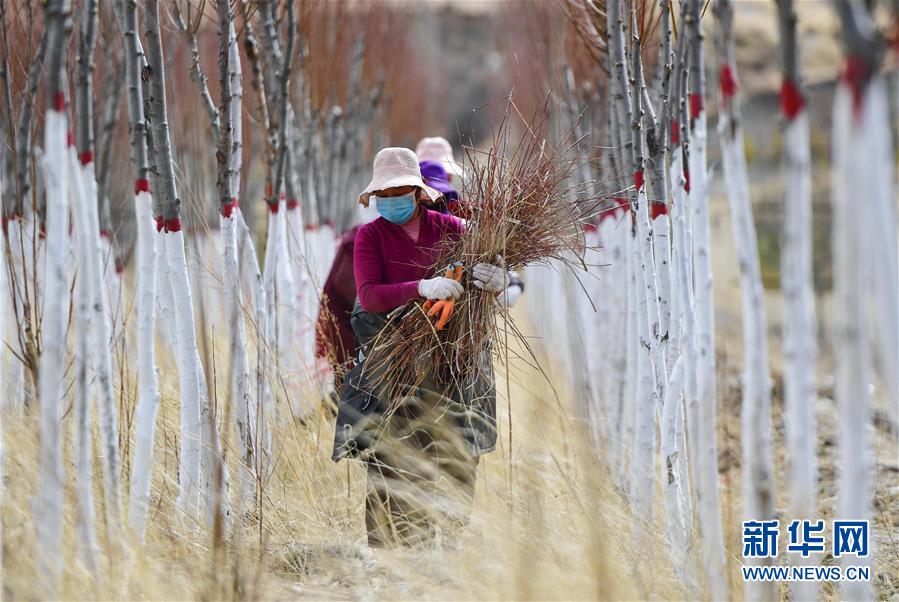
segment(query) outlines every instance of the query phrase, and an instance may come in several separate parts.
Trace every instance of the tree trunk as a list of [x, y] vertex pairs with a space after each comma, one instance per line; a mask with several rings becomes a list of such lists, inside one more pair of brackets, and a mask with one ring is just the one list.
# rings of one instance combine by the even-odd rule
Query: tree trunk
[[38, 396], [40, 403], [39, 433], [40, 437], [38, 494], [35, 508], [36, 546], [41, 552], [37, 557], [37, 573], [43, 594], [49, 598], [56, 597], [63, 566], [62, 542], [63, 500], [65, 473], [63, 464], [61, 422], [64, 399], [63, 381], [66, 358], [66, 301], [68, 294], [67, 261], [68, 206], [67, 198], [69, 187], [67, 136], [69, 128], [64, 89], [64, 66], [70, 32], [70, 4], [65, 0], [56, 0], [45, 4], [48, 47], [47, 56], [45, 97], [48, 103], [45, 118], [43, 166], [46, 181], [47, 217], [45, 302], [41, 327], [43, 346], [40, 361]]

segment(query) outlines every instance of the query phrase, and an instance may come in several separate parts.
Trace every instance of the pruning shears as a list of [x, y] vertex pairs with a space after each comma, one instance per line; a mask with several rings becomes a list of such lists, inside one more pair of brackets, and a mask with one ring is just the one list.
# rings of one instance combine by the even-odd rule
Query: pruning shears
[[[436, 317], [437, 321], [435, 325], [435, 330], [442, 330], [446, 325], [453, 313], [454, 309], [455, 299], [450, 298], [442, 300], [427, 300], [423, 305], [423, 309], [429, 318]], [[457, 262], [448, 266], [445, 272], [444, 277], [453, 279], [461, 284], [464, 262]]]

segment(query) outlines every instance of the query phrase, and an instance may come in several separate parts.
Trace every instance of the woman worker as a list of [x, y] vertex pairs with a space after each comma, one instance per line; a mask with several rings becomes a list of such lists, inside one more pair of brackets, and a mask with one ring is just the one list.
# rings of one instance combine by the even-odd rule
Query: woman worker
[[[425, 543], [445, 528], [450, 530], [467, 520], [479, 456], [495, 448], [495, 392], [490, 369], [477, 383], [469, 383], [450, 397], [441, 394], [424, 379], [418, 387], [411, 387], [399, 408], [384, 422], [379, 419], [389, 400], [379, 398], [376, 377], [366, 373], [361, 362], [348, 375], [341, 393], [333, 458], [358, 457], [367, 463], [366, 527], [370, 546]], [[464, 228], [457, 218], [427, 209], [422, 200], [436, 201], [441, 194], [423, 182], [416, 154], [405, 148], [384, 148], [374, 158], [373, 178], [358, 199], [365, 206], [373, 196], [380, 217], [358, 229], [354, 252], [354, 270], [359, 302], [353, 313], [353, 324], [362, 357], [386, 320], [386, 314], [413, 300], [459, 298], [464, 291], [461, 282], [431, 273], [443, 242], [461, 237]], [[480, 263], [470, 268], [471, 283], [495, 295], [505, 290], [509, 279], [502, 266]], [[366, 423], [376, 425], [377, 435], [364, 434]]]

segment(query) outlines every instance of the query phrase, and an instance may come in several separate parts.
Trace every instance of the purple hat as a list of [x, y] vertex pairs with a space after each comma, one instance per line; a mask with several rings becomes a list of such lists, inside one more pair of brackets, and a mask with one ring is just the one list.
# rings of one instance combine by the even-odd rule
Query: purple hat
[[440, 162], [436, 161], [421, 161], [419, 165], [422, 177], [426, 184], [442, 193], [448, 200], [454, 200], [458, 198], [458, 191], [448, 183], [446, 170]]

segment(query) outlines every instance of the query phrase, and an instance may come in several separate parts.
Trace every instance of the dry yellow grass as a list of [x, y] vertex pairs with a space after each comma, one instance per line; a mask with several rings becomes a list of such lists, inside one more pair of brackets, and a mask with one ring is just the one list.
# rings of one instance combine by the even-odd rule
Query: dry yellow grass
[[[509, 599], [690, 599], [694, 591], [673, 573], [664, 541], [660, 510], [655, 524], [635, 535], [627, 507], [603, 464], [603, 454], [590, 448], [571, 400], [557, 381], [558, 400], [543, 377], [519, 361], [510, 366], [512, 459], [504, 368], [498, 366], [501, 441], [496, 452], [484, 458], [480, 465], [471, 524], [456, 541], [442, 541], [433, 549], [372, 551], [365, 544], [363, 516], [364, 472], [356, 462], [333, 463], [330, 458], [334, 422], [324, 409], [303, 425], [287, 420], [278, 427], [277, 467], [265, 490], [261, 524], [238, 521], [217, 555], [210, 534], [183, 521], [177, 510], [177, 374], [169, 355], [159, 361], [163, 402], [159, 414], [152, 500], [146, 544], [129, 543], [111, 557], [103, 555], [101, 575], [95, 580], [75, 558], [71, 415], [65, 415], [66, 457], [69, 475], [66, 500], [65, 571], [61, 596], [66, 599], [448, 599], [504, 600]], [[37, 432], [34, 417], [4, 416], [3, 565], [3, 596], [10, 599], [35, 599], [41, 592], [35, 573], [33, 497], [36, 489]], [[739, 573], [739, 426], [733, 370], [727, 369], [722, 399], [721, 458], [725, 529], [732, 596], [743, 597]], [[878, 590], [887, 596], [896, 591], [897, 566], [896, 526], [899, 521], [899, 476], [885, 468], [896, 446], [882, 435], [877, 438], [878, 467], [875, 535], [879, 548], [874, 573]], [[822, 517], [829, 517], [834, 495], [833, 410], [822, 402]], [[778, 407], [774, 421], [780, 509], [785, 506], [783, 441]], [[127, 380], [123, 400], [126, 417], [134, 403], [133, 380]], [[98, 485], [95, 497], [100, 517], [103, 497]], [[551, 369], [558, 358], [543, 357], [544, 366]], [[218, 382], [217, 393], [222, 400], [227, 388]], [[523, 303], [516, 318], [526, 324]], [[225, 371], [216, 366], [217, 382]]]
[[[556, 400], [544, 379], [520, 363], [511, 367], [513, 458], [509, 459], [505, 385], [500, 383], [501, 447], [481, 462], [471, 524], [458, 539], [427, 550], [370, 551], [365, 543], [363, 518], [364, 470], [355, 462], [332, 463], [330, 456], [334, 422], [324, 409], [305, 424], [284, 421], [279, 428], [276, 471], [265, 489], [261, 530], [257, 524], [239, 524], [228, 536], [223, 554], [214, 555], [211, 536], [180, 518], [177, 509], [177, 375], [170, 357], [160, 358], [162, 402], [158, 419], [152, 498], [146, 545], [128, 544], [112, 558], [103, 555], [101, 576], [95, 581], [76, 558], [71, 418], [65, 417], [66, 459], [69, 476], [66, 501], [65, 570], [61, 597], [68, 599], [215, 599], [236, 598], [267, 599], [571, 599], [668, 597], [682, 590], [671, 572], [664, 547], [657, 538], [632, 541], [629, 513], [585, 439], [567, 399]], [[34, 519], [31, 508], [36, 486], [37, 431], [33, 417], [4, 416], [3, 591], [9, 599], [31, 599], [41, 595], [34, 571]], [[126, 383], [125, 408], [134, 407], [133, 387]], [[97, 484], [97, 516], [102, 516], [102, 495]], [[101, 542], [105, 541], [102, 525], [98, 525]]]

